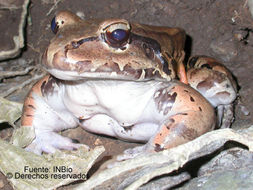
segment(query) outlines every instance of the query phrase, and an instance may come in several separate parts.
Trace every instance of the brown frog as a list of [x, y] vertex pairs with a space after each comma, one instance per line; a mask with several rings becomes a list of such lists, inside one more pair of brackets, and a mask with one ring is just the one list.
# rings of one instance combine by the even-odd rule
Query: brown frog
[[[184, 57], [185, 31], [179, 28], [160, 27], [131, 23], [123, 19], [93, 20], [83, 20], [69, 11], [63, 11], [58, 13], [52, 22], [52, 29], [56, 34], [42, 56], [42, 64], [49, 74], [35, 84], [29, 93], [25, 100], [22, 118], [22, 127], [34, 127], [36, 137], [32, 143], [25, 148], [38, 154], [43, 152], [52, 153], [57, 149], [63, 149], [72, 150], [78, 148], [81, 144], [75, 144], [68, 138], [61, 136], [56, 132], [79, 126], [90, 132], [112, 136], [129, 141], [144, 142], [146, 145], [127, 150], [121, 159], [131, 158], [143, 152], [161, 151], [188, 142], [218, 126], [229, 127], [233, 119], [232, 104], [236, 97], [236, 84], [230, 73], [222, 64], [211, 58], [203, 56], [192, 57], [188, 62], [186, 71], [183, 63]], [[218, 116], [216, 120], [215, 109], [217, 109]]]

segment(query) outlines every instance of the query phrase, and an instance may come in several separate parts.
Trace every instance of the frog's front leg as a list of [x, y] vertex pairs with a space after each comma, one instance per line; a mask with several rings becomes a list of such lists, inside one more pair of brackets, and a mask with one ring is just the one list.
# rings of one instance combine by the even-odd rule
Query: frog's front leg
[[81, 145], [73, 143], [71, 139], [62, 136], [56, 133], [62, 130], [70, 128], [76, 127], [78, 124], [75, 117], [65, 108], [63, 100], [64, 87], [59, 80], [51, 76], [47, 75], [35, 84], [27, 96], [24, 103], [23, 112], [21, 120], [21, 127], [33, 127], [35, 132], [35, 138], [31, 144], [26, 147], [26, 150], [41, 154], [42, 152], [51, 153], [55, 152], [56, 149], [64, 149], [71, 150], [76, 149]]
[[117, 160], [122, 160], [131, 158], [143, 152], [155, 152], [174, 147], [192, 140], [205, 133], [215, 128], [216, 122], [216, 117], [214, 109], [208, 101], [200, 94], [195, 90], [187, 85], [178, 82], [172, 84], [172, 86], [160, 89], [154, 93], [153, 101], [158, 114], [157, 118], [162, 118], [157, 131], [144, 146], [137, 147], [133, 149], [129, 149], [125, 151], [123, 155], [118, 156]]
[[218, 121], [218, 125], [222, 128], [226, 128], [230, 126], [233, 120], [233, 104], [232, 104], [235, 99], [237, 95], [237, 85], [230, 72], [224, 65], [220, 63], [216, 60], [212, 58], [203, 56], [196, 56], [189, 59], [187, 66], [187, 78], [190, 85], [198, 91], [217, 109]]

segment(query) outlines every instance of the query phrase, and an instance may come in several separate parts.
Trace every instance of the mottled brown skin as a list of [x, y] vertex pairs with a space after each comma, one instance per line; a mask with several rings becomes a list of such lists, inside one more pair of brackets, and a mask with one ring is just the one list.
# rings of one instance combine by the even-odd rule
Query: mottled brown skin
[[[82, 94], [86, 95], [80, 88], [80, 84], [86, 88], [85, 84], [90, 81], [96, 85], [96, 81], [112, 81], [118, 84], [125, 85], [131, 84], [130, 90], [135, 90], [131, 85], [135, 85], [144, 89], [146, 84], [155, 84], [149, 88], [153, 89], [149, 105], [154, 115], [162, 118], [156, 133], [150, 138], [144, 148], [137, 148], [128, 153], [135, 155], [143, 151], [161, 151], [190, 141], [214, 128], [216, 124], [215, 108], [217, 109], [218, 117], [217, 125], [224, 127], [229, 127], [233, 119], [232, 104], [236, 96], [237, 89], [236, 84], [230, 72], [223, 65], [212, 58], [201, 56], [192, 57], [188, 62], [186, 71], [183, 63], [184, 57], [185, 31], [179, 28], [153, 26], [131, 23], [123, 19], [93, 20], [83, 20], [68, 11], [61, 11], [56, 16], [56, 35], [52, 40], [42, 57], [42, 64], [50, 74], [36, 83], [25, 100], [21, 126], [33, 126], [36, 118], [36, 131], [44, 130], [42, 121], [36, 113], [43, 114], [38, 103], [46, 104], [45, 109], [59, 119], [66, 117], [60, 114], [63, 109], [72, 125], [53, 129], [47, 128], [51, 134], [62, 129], [75, 127], [76, 122], [81, 125], [87, 119], [87, 115], [80, 115], [76, 118], [72, 117], [73, 113], [63, 106], [58, 111], [56, 107], [51, 108], [48, 102], [56, 100], [51, 97], [61, 91], [60, 102], [66, 102], [63, 87], [77, 86]], [[47, 142], [43, 142], [44, 137], [40, 136], [42, 142], [52, 149], [45, 149], [35, 150], [31, 148], [39, 145], [33, 142], [29, 149], [36, 152], [53, 152], [54, 148], [73, 150], [76, 146], [63, 139], [65, 144], [52, 147], [48, 146]], [[108, 36], [117, 28], [126, 31], [126, 40], [115, 44]], [[127, 126], [122, 125], [122, 133], [127, 133], [135, 130], [137, 122]], [[116, 122], [123, 123], [130, 118], [125, 118]], [[112, 118], [117, 118], [117, 115], [112, 115]], [[80, 111], [84, 109], [80, 105]], [[138, 97], [127, 97], [133, 99]], [[158, 122], [155, 118], [153, 122]], [[35, 101], [34, 97], [38, 97]]]
[[[205, 56], [195, 56], [190, 58], [187, 65], [187, 76], [189, 84], [198, 91], [211, 102], [212, 105], [217, 108], [218, 118], [218, 125], [222, 128], [226, 128], [230, 126], [234, 119], [233, 114], [233, 102], [237, 96], [237, 85], [230, 71], [222, 64], [213, 58]], [[215, 89], [215, 91], [208, 93], [208, 89]]]
[[[59, 24], [59, 31], [53, 39], [43, 56], [42, 63], [47, 69], [57, 69], [65, 71], [76, 71], [80, 73], [99, 71], [100, 73], [105, 72], [116, 72], [118, 78], [134, 80], [154, 79], [163, 79], [170, 80], [177, 77], [177, 72], [182, 71], [179, 75], [184, 81], [186, 77], [183, 64], [184, 53], [185, 33], [182, 29], [178, 28], [159, 27], [146, 25], [142, 25], [133, 23], [129, 24], [126, 20], [121, 19], [95, 20], [91, 20], [85, 21], [69, 12], [60, 12], [55, 18], [64, 20], [64, 24], [69, 27], [62, 27]], [[118, 23], [123, 23], [127, 28], [131, 29], [130, 38], [131, 44], [128, 48], [124, 50], [124, 54], [114, 52], [121, 51], [112, 47], [108, 47], [103, 43], [104, 33], [109, 26]], [[72, 64], [68, 62], [68, 59], [73, 59], [81, 64]], [[143, 79], [142, 72], [147, 73], [144, 71], [153, 69], [153, 73], [145, 74]], [[88, 40], [84, 43], [79, 42], [83, 40]], [[155, 51], [159, 51], [158, 55]], [[94, 55], [96, 55], [96, 59], [94, 59]]]
[[[213, 129], [216, 126], [210, 126], [210, 123], [216, 119], [215, 112], [214, 114], [213, 109], [203, 96], [199, 96], [197, 91], [193, 91], [189, 86], [185, 85], [176, 85], [161, 90], [159, 95], [155, 99], [159, 109], [159, 102], [161, 101], [166, 104], [169, 103], [169, 111], [176, 114], [169, 117], [162, 125], [158, 133], [152, 141], [152, 146], [159, 150], [171, 148], [176, 146], [187, 142], [192, 140], [201, 135]], [[167, 107], [165, 109], [160, 111], [165, 114], [168, 112]], [[162, 94], [162, 90], [166, 90], [164, 94]], [[212, 115], [207, 115], [206, 113], [210, 113]], [[202, 118], [200, 119], [192, 119], [194, 118]]]
[[[195, 57], [191, 57], [189, 61], [188, 60], [187, 69], [188, 73], [187, 74], [191, 76], [188, 76], [188, 80], [193, 80], [194, 76], [192, 76], [192, 73], [194, 70], [195, 74], [199, 71], [197, 70], [204, 70], [204, 72], [212, 72], [217, 73], [216, 80], [228, 80], [231, 82], [233, 89], [235, 89], [237, 92], [237, 86], [236, 82], [233, 77], [231, 73], [223, 64], [219, 62], [215, 59], [210, 57], [204, 56], [193, 56]], [[224, 79], [219, 79], [219, 78], [223, 78]], [[205, 68], [207, 69], [202, 69]]]

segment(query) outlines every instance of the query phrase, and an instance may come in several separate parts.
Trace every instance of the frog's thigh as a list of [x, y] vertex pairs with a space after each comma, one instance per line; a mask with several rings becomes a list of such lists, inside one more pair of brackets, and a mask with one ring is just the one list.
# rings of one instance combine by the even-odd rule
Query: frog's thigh
[[162, 89], [158, 91], [154, 98], [158, 111], [166, 117], [162, 122], [159, 129], [155, 135], [151, 138], [147, 145], [147, 149], [152, 150], [158, 151], [174, 147], [192, 140], [201, 135], [211, 130], [215, 127], [216, 120], [214, 110], [208, 101], [196, 91], [190, 87], [181, 83], [177, 83], [173, 88], [168, 88]]
[[229, 127], [233, 119], [233, 108], [232, 104], [235, 99], [237, 95], [237, 85], [230, 72], [225, 66], [214, 59], [209, 57], [201, 56], [195, 56], [190, 59], [187, 66], [187, 76], [189, 84], [198, 91], [215, 107], [219, 110], [217, 111], [218, 115], [219, 124], [222, 128]]

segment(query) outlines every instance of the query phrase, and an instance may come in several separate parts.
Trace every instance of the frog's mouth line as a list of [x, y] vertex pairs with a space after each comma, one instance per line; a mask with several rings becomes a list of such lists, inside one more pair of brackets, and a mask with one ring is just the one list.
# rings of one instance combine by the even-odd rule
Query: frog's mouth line
[[154, 80], [165, 81], [169, 81], [172, 79], [170, 78], [163, 79], [161, 76], [157, 77], [154, 75], [149, 77], [145, 77], [152, 72], [153, 72], [153, 69], [144, 69], [140, 71], [142, 73], [137, 76], [135, 76], [130, 74], [126, 72], [125, 73], [107, 72], [85, 72], [79, 73], [76, 71], [66, 71], [55, 69], [47, 69], [48, 72], [55, 77], [62, 80], [67, 80], [72, 81], [93, 79], [100, 80], [114, 80], [133, 81], [145, 81]]
[[131, 78], [126, 76], [122, 77], [115, 72], [85, 72], [79, 73], [76, 71], [64, 71], [56, 69], [47, 69], [48, 72], [57, 78], [64, 80], [74, 80], [91, 79], [106, 79], [123, 80], [132, 80]]

